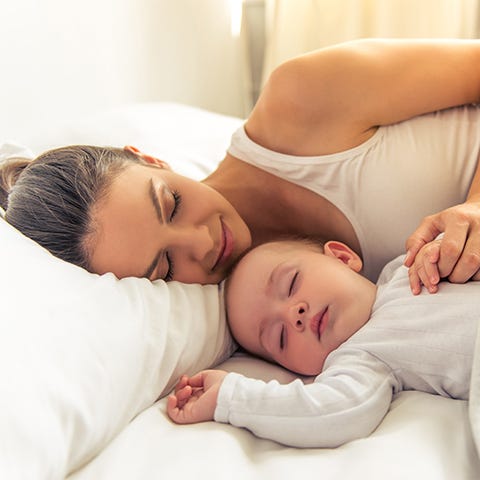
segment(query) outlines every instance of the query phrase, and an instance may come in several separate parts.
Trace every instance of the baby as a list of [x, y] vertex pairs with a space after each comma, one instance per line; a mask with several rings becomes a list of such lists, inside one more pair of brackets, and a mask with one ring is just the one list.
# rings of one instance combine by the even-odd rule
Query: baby
[[370, 434], [382, 420], [388, 410], [394, 394], [404, 390], [417, 390], [460, 399], [468, 399], [477, 326], [480, 316], [480, 282], [472, 282], [462, 285], [441, 283], [438, 293], [413, 296], [409, 286], [408, 271], [402, 264], [403, 258], [396, 259], [385, 267], [376, 286], [359, 274], [362, 264], [360, 257], [344, 244], [336, 241], [327, 242], [323, 247], [309, 241], [289, 240], [264, 244], [250, 251], [237, 265], [226, 285], [226, 304], [231, 332], [239, 344], [250, 353], [279, 364], [302, 375], [316, 375], [314, 382], [307, 385], [299, 379], [283, 386], [276, 381], [266, 382], [218, 370], [206, 370], [192, 377], [183, 376], [167, 403], [168, 414], [176, 423], [193, 423], [212, 419], [248, 429], [258, 436], [296, 447], [333, 447]]

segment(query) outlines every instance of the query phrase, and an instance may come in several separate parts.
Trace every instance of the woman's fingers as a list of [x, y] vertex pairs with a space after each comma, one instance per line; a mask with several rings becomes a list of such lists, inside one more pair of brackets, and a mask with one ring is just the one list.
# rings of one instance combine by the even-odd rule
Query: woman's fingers
[[407, 240], [405, 244], [407, 253], [404, 261], [405, 266], [410, 267], [412, 266], [420, 250], [427, 244], [432, 241], [443, 231], [443, 227], [440, 214], [425, 217], [419, 226]]
[[470, 233], [460, 257], [454, 266], [452, 270], [448, 275], [448, 280], [454, 283], [464, 283], [469, 280], [475, 278], [479, 271], [480, 267], [480, 232]]
[[[469, 235], [469, 223], [465, 220], [457, 220], [456, 222], [452, 221], [447, 224], [440, 245], [440, 253], [438, 263], [438, 268], [441, 278], [449, 277], [452, 273], [460, 260], [463, 254]], [[463, 270], [462, 266], [460, 265], [461, 270]], [[467, 277], [464, 281], [468, 281]]]

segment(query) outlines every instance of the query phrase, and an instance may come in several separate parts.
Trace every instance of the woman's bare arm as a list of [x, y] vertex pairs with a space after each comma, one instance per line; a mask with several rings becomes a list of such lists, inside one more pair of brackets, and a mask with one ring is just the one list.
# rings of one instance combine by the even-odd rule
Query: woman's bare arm
[[254, 140], [268, 148], [286, 153], [301, 155], [314, 155], [330, 153], [348, 148], [362, 142], [369, 131], [377, 126], [394, 123], [424, 113], [457, 105], [478, 102], [480, 98], [480, 40], [360, 40], [326, 48], [295, 58], [283, 64], [273, 72], [246, 126], [247, 132]]

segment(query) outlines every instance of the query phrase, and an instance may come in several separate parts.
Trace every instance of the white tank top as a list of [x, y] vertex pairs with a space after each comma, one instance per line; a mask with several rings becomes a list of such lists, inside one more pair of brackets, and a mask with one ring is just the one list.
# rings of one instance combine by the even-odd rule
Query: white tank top
[[228, 151], [232, 156], [258, 167], [281, 178], [309, 189], [325, 198], [338, 207], [352, 224], [361, 246], [365, 275], [374, 282], [387, 262], [405, 251], [405, 241], [425, 216], [463, 202], [466, 198], [476, 167], [480, 150], [480, 106], [465, 106], [434, 112], [392, 125], [380, 127], [372, 137], [362, 144], [346, 151], [322, 156], [296, 156], [281, 154], [267, 149], [250, 140], [242, 127], [233, 134], [232, 141]]

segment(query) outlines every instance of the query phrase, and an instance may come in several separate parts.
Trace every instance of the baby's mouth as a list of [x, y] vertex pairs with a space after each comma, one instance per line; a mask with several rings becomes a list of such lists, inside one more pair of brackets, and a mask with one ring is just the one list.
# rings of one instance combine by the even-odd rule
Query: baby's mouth
[[328, 320], [328, 316], [329, 310], [327, 305], [322, 311], [317, 314], [311, 319], [310, 326], [313, 332], [317, 337], [320, 341], [321, 336], [326, 328]]
[[319, 336], [323, 335], [324, 332], [327, 327], [329, 318], [329, 308], [327, 307], [323, 313], [323, 315], [322, 315], [319, 327]]

